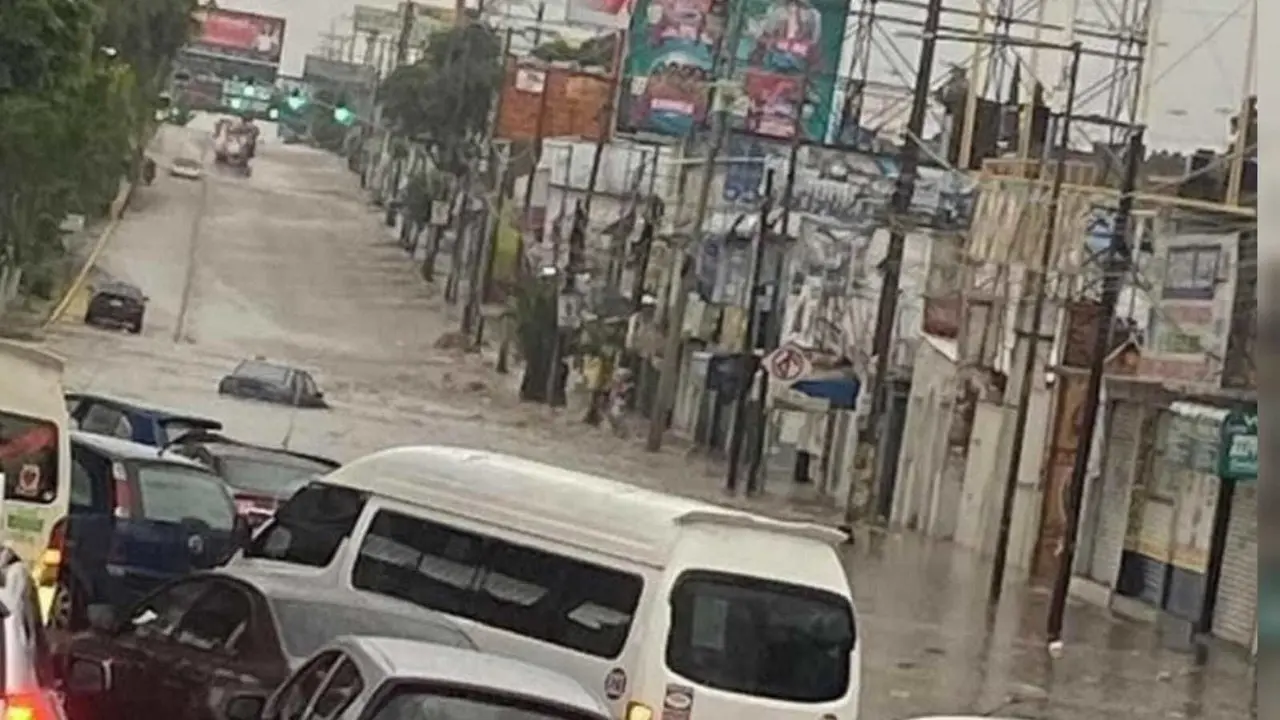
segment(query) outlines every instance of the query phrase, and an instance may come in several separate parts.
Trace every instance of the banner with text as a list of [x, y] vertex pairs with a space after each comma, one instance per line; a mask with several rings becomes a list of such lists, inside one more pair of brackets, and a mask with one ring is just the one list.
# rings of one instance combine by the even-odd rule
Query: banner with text
[[192, 13], [199, 28], [187, 49], [191, 52], [263, 64], [279, 65], [285, 33], [285, 19], [246, 12], [213, 8], [201, 8]]

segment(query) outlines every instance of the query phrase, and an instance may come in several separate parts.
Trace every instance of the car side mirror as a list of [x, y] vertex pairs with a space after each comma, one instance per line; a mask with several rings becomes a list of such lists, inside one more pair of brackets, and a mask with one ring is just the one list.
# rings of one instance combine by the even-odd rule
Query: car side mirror
[[222, 707], [219, 713], [220, 720], [260, 720], [266, 704], [266, 698], [261, 694], [235, 694], [229, 697]]
[[106, 604], [90, 604], [87, 609], [86, 614], [90, 628], [102, 634], [114, 634], [118, 626], [118, 618], [113, 606]]
[[85, 695], [103, 693], [110, 689], [110, 675], [105, 664], [99, 661], [82, 658], [73, 658], [65, 676], [64, 688], [68, 693]]

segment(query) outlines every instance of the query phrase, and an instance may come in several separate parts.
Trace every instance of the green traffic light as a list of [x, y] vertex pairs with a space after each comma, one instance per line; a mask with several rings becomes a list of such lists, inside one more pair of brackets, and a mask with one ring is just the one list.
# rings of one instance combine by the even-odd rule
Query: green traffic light
[[279, 110], [273, 107], [268, 109], [268, 118], [273, 121], [277, 120], [279, 117]]
[[305, 106], [307, 101], [306, 98], [300, 95], [291, 95], [286, 100], [286, 104], [291, 111], [299, 111]]
[[244, 102], [241, 98], [235, 97], [229, 98], [228, 105], [233, 109], [240, 110], [245, 106]]
[[350, 125], [354, 123], [356, 119], [356, 113], [347, 108], [339, 106], [334, 108], [333, 113], [333, 117], [334, 121], [342, 125]]
[[252, 99], [256, 96], [256, 92], [255, 87], [251, 84], [246, 84], [241, 88], [241, 93], [244, 97]]

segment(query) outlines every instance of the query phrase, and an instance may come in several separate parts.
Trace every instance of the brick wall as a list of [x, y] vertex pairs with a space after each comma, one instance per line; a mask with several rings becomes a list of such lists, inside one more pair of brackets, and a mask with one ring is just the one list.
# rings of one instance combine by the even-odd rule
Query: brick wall
[[[545, 90], [548, 94], [544, 105], [534, 83], [522, 81], [517, 88], [518, 65], [513, 62], [508, 65], [497, 132], [498, 138], [512, 140], [529, 140], [537, 136], [539, 110], [544, 111], [542, 131], [543, 138], [564, 137], [578, 137], [589, 140], [598, 140], [601, 130], [601, 119], [609, 104], [613, 89], [609, 79], [598, 75], [564, 68], [550, 68], [546, 70]], [[526, 79], [531, 68], [525, 68]]]

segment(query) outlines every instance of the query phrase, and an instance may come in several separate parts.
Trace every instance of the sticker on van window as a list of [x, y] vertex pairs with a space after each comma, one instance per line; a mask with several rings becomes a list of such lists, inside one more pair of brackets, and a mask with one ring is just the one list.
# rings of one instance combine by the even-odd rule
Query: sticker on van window
[[627, 679], [625, 671], [621, 668], [613, 668], [606, 676], [604, 683], [604, 689], [606, 696], [609, 700], [616, 700], [622, 697], [626, 693]]
[[694, 699], [694, 691], [691, 687], [667, 684], [663, 705], [662, 720], [690, 720]]
[[39, 494], [41, 475], [41, 471], [39, 465], [33, 464], [25, 464], [21, 467], [15, 489], [17, 495], [21, 497], [35, 499]]

